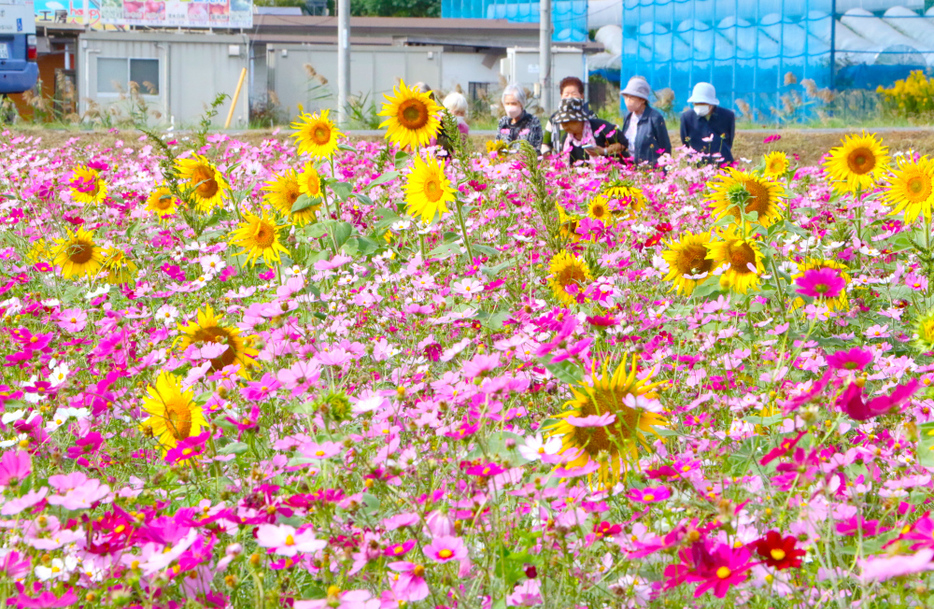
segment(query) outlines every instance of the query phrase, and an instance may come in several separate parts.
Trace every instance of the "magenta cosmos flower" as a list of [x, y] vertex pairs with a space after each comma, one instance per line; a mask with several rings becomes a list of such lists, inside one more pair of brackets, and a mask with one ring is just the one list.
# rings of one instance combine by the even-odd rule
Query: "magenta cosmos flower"
[[431, 593], [424, 577], [425, 568], [421, 565], [403, 561], [389, 563], [388, 567], [397, 573], [390, 577], [390, 586], [397, 599], [408, 602], [416, 602], [424, 599]]
[[459, 537], [449, 536], [443, 536], [437, 538], [423, 550], [426, 556], [438, 562], [443, 563], [466, 558], [468, 553], [467, 549]]
[[833, 354], [826, 357], [827, 363], [831, 368], [839, 370], [863, 370], [873, 359], [872, 353], [857, 347], [846, 351], [838, 351]]
[[654, 503], [666, 500], [670, 497], [670, 491], [663, 485], [658, 487], [648, 487], [640, 489], [634, 489], [629, 492], [627, 496], [631, 501], [642, 503]]
[[24, 451], [6, 451], [0, 458], [0, 486], [13, 486], [27, 477], [31, 472], [31, 459], [28, 453]]
[[331, 586], [327, 592], [327, 597], [323, 599], [313, 600], [299, 600], [294, 602], [293, 609], [377, 609], [381, 606], [379, 599], [374, 599], [368, 591], [362, 590], [341, 591], [335, 586]]
[[846, 285], [844, 281], [837, 270], [826, 268], [807, 270], [803, 276], [798, 278], [795, 282], [798, 287], [797, 293], [813, 298], [835, 298], [842, 292]]
[[693, 596], [698, 598], [709, 590], [713, 590], [714, 595], [718, 598], [724, 598], [731, 587], [739, 585], [747, 579], [747, 571], [753, 566], [750, 562], [751, 554], [747, 547], [735, 548], [725, 544], [719, 544], [703, 561], [699, 561], [696, 565], [696, 569], [687, 574], [687, 581], [700, 582]]

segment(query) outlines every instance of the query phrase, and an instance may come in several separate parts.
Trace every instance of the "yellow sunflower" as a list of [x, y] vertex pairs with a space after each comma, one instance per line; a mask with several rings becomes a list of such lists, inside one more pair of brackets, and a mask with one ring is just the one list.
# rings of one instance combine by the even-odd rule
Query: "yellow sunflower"
[[[792, 281], [804, 276], [805, 272], [810, 270], [831, 269], [838, 271], [840, 276], [844, 281], [845, 285], [849, 285], [851, 281], [851, 276], [845, 271], [849, 268], [841, 263], [835, 261], [815, 258], [808, 258], [798, 265], [798, 272], [791, 277]], [[849, 310], [849, 304], [846, 290], [845, 289], [835, 298], [823, 300], [824, 304], [832, 311], [844, 311]], [[791, 302], [790, 309], [795, 310], [806, 305], [806, 303], [802, 297], [797, 297]]]
[[133, 283], [138, 267], [132, 260], [127, 257], [123, 251], [117, 248], [112, 247], [103, 250], [103, 269], [108, 273], [107, 282], [113, 285], [120, 285]]
[[385, 137], [402, 148], [409, 147], [413, 149], [430, 144], [431, 138], [436, 137], [441, 125], [440, 119], [441, 108], [428, 93], [423, 93], [417, 88], [409, 88], [401, 81], [400, 86], [394, 89], [395, 98], [385, 94], [386, 101], [379, 115], [388, 118], [379, 125], [380, 128], [387, 127], [387, 132]]
[[728, 289], [745, 294], [750, 289], [758, 288], [760, 277], [764, 272], [761, 252], [757, 248], [755, 242], [743, 239], [741, 235], [736, 234], [736, 226], [732, 226], [727, 229], [718, 232], [719, 241], [711, 241], [708, 246], [709, 250], [707, 257], [713, 261], [715, 270], [721, 266], [728, 265], [720, 277], [720, 286], [724, 289]]
[[76, 201], [82, 203], [99, 203], [105, 201], [108, 191], [107, 186], [104, 180], [99, 177], [99, 171], [85, 166], [79, 166], [74, 169], [73, 174], [70, 180], [72, 198]]
[[293, 213], [292, 208], [302, 194], [302, 186], [299, 178], [294, 169], [290, 169], [285, 172], [275, 176], [274, 180], [266, 182], [262, 189], [266, 191], [265, 200], [284, 217], [300, 226], [314, 221], [316, 212], [321, 203], [312, 205]]
[[686, 231], [679, 240], [670, 240], [669, 247], [662, 255], [669, 265], [669, 271], [664, 280], [673, 282], [672, 290], [676, 290], [680, 294], [690, 296], [696, 287], [706, 281], [714, 267], [714, 262], [707, 257], [710, 251], [709, 246], [711, 239], [709, 233], [692, 234]]
[[291, 124], [292, 128], [298, 131], [291, 136], [296, 138], [298, 143], [298, 153], [307, 152], [311, 157], [327, 159], [332, 157], [338, 146], [338, 138], [343, 135], [329, 118], [329, 110], [325, 109], [321, 113], [309, 114], [303, 112], [296, 121]]
[[782, 185], [767, 178], [760, 177], [730, 167], [726, 172], [719, 174], [710, 185], [711, 193], [710, 206], [719, 219], [730, 214], [739, 222], [742, 218], [741, 210], [747, 213], [757, 212], [759, 224], [766, 228], [781, 217], [782, 199], [786, 192]]
[[197, 154], [190, 158], [177, 159], [175, 165], [176, 170], [180, 179], [187, 180], [187, 187], [191, 190], [191, 194], [199, 211], [206, 214], [222, 204], [225, 192], [229, 186], [222, 173], [206, 158]]
[[178, 202], [177, 198], [173, 195], [167, 186], [163, 185], [156, 188], [147, 199], [146, 209], [157, 216], [161, 219], [174, 215], [176, 213]]
[[591, 199], [588, 208], [588, 215], [591, 219], [603, 222], [606, 226], [612, 224], [614, 219], [608, 204], [608, 198], [604, 195], [600, 194]]
[[639, 188], [631, 185], [623, 184], [618, 184], [604, 189], [601, 194], [609, 200], [618, 200], [617, 208], [613, 210], [613, 214], [618, 216], [627, 215], [631, 218], [635, 217], [637, 212], [644, 210], [647, 205], [647, 199], [643, 191]]
[[[563, 465], [567, 468], [581, 467], [595, 462], [599, 467], [596, 476], [604, 489], [612, 488], [631, 467], [638, 467], [640, 448], [652, 453], [645, 434], [656, 433], [653, 427], [667, 425], [666, 417], [648, 409], [648, 400], [656, 400], [658, 396], [653, 390], [662, 383], [650, 383], [647, 378], [637, 379], [637, 364], [635, 356], [627, 370], [625, 354], [622, 362], [611, 375], [604, 364], [601, 376], [593, 363], [591, 378], [570, 387], [573, 397], [565, 405], [566, 411], [555, 416], [560, 421], [548, 427], [550, 437], [560, 437], [562, 442], [561, 454], [567, 451], [581, 452], [574, 460]], [[616, 419], [604, 426], [575, 426], [568, 418], [597, 417], [611, 415]]]
[[564, 208], [560, 205], [556, 204], [559, 215], [560, 235], [564, 238], [576, 242], [580, 240], [581, 236], [576, 232], [579, 221], [579, 217], [568, 214]]
[[299, 190], [302, 194], [306, 194], [313, 198], [322, 196], [321, 187], [321, 178], [317, 171], [312, 163], [306, 163], [303, 171], [298, 174], [297, 178], [299, 186]]
[[825, 171], [834, 182], [834, 187], [840, 192], [868, 191], [874, 187], [877, 180], [883, 177], [888, 170], [890, 162], [888, 150], [874, 134], [870, 135], [864, 131], [861, 135], [847, 135], [841, 146], [833, 148], [824, 162]]
[[405, 187], [405, 198], [407, 205], [407, 213], [413, 216], [421, 216], [422, 221], [426, 223], [431, 222], [436, 215], [442, 215], [448, 211], [446, 203], [455, 201], [455, 192], [444, 172], [445, 163], [432, 157], [428, 158], [427, 162], [422, 160], [420, 156], [416, 155], [413, 164], [413, 168], [408, 177]]
[[[551, 259], [549, 267], [550, 275], [549, 282], [556, 297], [560, 302], [566, 305], [572, 305], [576, 303], [576, 294], [584, 290], [586, 283], [592, 280], [592, 276], [589, 267], [585, 261], [581, 260], [567, 251], [562, 251]], [[575, 287], [573, 291], [567, 288]]]
[[195, 402], [193, 390], [183, 391], [181, 385], [175, 376], [164, 371], [158, 376], [155, 385], [148, 385], [147, 396], [143, 398], [143, 407], [150, 416], [142, 424], [145, 429], [151, 432], [163, 448], [163, 456], [170, 449], [176, 447], [179, 441], [200, 435], [208, 425], [201, 407]]
[[784, 152], [774, 151], [764, 155], [764, 175], [774, 178], [782, 176], [787, 173], [790, 167], [790, 163], [787, 156]]
[[888, 180], [888, 185], [882, 194], [888, 203], [894, 207], [891, 213], [896, 214], [903, 211], [905, 223], [911, 223], [921, 214], [930, 221], [932, 214], [932, 207], [934, 207], [934, 160], [924, 156], [915, 162], [903, 157], [899, 159], [897, 168], [892, 173]]
[[231, 236], [230, 244], [245, 248], [235, 255], [247, 254], [249, 262], [253, 265], [261, 257], [267, 265], [277, 264], [281, 263], [280, 253], [289, 253], [280, 243], [278, 237], [279, 228], [274, 219], [267, 214], [257, 215], [246, 213], [243, 220]]
[[97, 274], [103, 263], [102, 251], [95, 243], [93, 238], [94, 232], [80, 228], [75, 232], [68, 232], [66, 238], [58, 240], [58, 249], [56, 253], [54, 263], [61, 267], [63, 276], [67, 278], [85, 276], [91, 277]]
[[220, 326], [220, 319], [215, 315], [211, 306], [207, 305], [204, 310], [198, 309], [196, 319], [191, 321], [187, 325], [179, 324], [178, 328], [181, 334], [178, 340], [179, 348], [183, 351], [193, 344], [200, 346], [207, 343], [227, 344], [227, 349], [216, 358], [211, 360], [212, 370], [218, 371], [231, 364], [239, 364], [241, 375], [248, 376], [248, 368], [255, 364], [254, 358], [258, 355], [258, 351], [249, 346], [252, 341], [252, 337], [241, 337], [239, 328], [232, 326]]
[[924, 315], [919, 317], [915, 324], [915, 336], [914, 345], [923, 352], [927, 352], [934, 351], [934, 310], [930, 310]]
[[33, 263], [46, 262], [52, 260], [55, 256], [57, 252], [45, 239], [41, 238], [32, 243], [30, 250], [27, 254], [26, 258], [28, 262]]

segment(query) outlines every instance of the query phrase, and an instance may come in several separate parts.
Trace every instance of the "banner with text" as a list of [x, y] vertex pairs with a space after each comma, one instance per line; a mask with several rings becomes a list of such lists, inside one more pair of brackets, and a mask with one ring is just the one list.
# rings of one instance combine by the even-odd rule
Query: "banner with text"
[[252, 0], [101, 0], [100, 12], [102, 24], [121, 26], [175, 27], [192, 28], [252, 28]]

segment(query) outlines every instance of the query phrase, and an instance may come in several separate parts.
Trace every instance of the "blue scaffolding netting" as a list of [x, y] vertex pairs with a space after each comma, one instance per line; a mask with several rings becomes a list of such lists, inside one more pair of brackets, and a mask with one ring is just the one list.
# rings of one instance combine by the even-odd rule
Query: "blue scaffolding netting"
[[[540, 3], [515, 0], [442, 0], [442, 18], [470, 18], [503, 19], [514, 22], [529, 23], [538, 23], [540, 19]], [[553, 41], [557, 42], [583, 42], [588, 40], [588, 0], [552, 0]]]

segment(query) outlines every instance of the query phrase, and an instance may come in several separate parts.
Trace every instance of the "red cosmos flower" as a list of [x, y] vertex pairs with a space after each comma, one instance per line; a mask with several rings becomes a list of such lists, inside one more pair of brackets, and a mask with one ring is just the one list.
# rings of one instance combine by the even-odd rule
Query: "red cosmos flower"
[[890, 395], [877, 397], [864, 403], [862, 397], [862, 390], [856, 383], [852, 383], [840, 397], [837, 404], [843, 411], [853, 419], [859, 421], [865, 421], [884, 414], [896, 409], [904, 404], [916, 393], [920, 386], [918, 379], [912, 379], [909, 383], [897, 386]]
[[801, 559], [807, 552], [796, 548], [797, 539], [792, 536], [782, 537], [778, 531], [768, 531], [766, 535], [750, 544], [763, 559], [766, 565], [781, 570], [801, 567]]
[[802, 430], [794, 439], [784, 439], [778, 446], [767, 453], [760, 461], [760, 465], [766, 465], [775, 459], [785, 455], [794, 447], [807, 432]]

